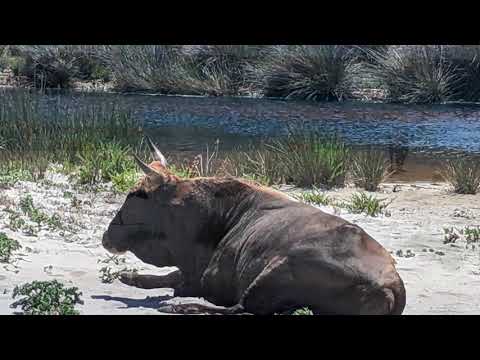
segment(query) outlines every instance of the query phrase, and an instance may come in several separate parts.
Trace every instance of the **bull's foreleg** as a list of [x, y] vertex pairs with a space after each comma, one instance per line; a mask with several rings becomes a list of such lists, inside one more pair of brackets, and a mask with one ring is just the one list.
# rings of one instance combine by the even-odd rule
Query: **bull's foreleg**
[[177, 289], [183, 287], [183, 278], [180, 269], [172, 272], [165, 275], [160, 276], [156, 275], [146, 275], [138, 274], [134, 272], [121, 272], [119, 280], [123, 283], [127, 285], [145, 289], [169, 288]]
[[172, 304], [163, 306], [158, 309], [159, 312], [169, 313], [176, 314], [183, 314], [187, 315], [191, 314], [220, 315], [250, 315], [252, 314], [246, 313], [242, 305], [238, 304], [234, 306], [225, 308], [221, 307], [209, 306], [209, 305], [194, 303], [187, 303], [183, 304], [179, 304], [175, 305]]

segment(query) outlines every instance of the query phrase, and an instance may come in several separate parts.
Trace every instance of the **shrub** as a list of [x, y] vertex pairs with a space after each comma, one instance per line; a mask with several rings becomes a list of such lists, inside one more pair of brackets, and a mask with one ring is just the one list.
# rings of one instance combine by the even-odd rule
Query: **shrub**
[[251, 92], [251, 87], [248, 81], [248, 71], [254, 62], [258, 61], [264, 47], [251, 45], [204, 45], [192, 47], [183, 63], [182, 73], [178, 80], [181, 87], [183, 87], [183, 92], [202, 95], [227, 96], [246, 94]]
[[465, 159], [449, 160], [441, 171], [442, 176], [453, 188], [455, 193], [464, 194], [476, 194], [480, 187], [480, 161], [473, 159]]
[[75, 304], [84, 304], [80, 297], [82, 294], [76, 287], [66, 288], [56, 280], [51, 281], [34, 281], [14, 288], [12, 298], [16, 298], [23, 295], [21, 299], [13, 303], [11, 307], [15, 308], [20, 306], [25, 315], [77, 315], [80, 313], [75, 310]]
[[457, 95], [462, 77], [458, 74], [456, 66], [448, 62], [442, 46], [391, 46], [387, 52], [371, 51], [370, 56], [373, 60], [373, 64], [368, 67], [372, 75], [377, 78], [388, 93], [388, 99], [394, 102], [417, 103], [426, 103], [443, 102], [454, 99]]
[[103, 58], [105, 62], [111, 70], [113, 79], [117, 88], [121, 90], [143, 90], [159, 92], [164, 94], [181, 93], [178, 88], [178, 77], [182, 72], [183, 61], [181, 55], [181, 46], [169, 45], [122, 45], [106, 47], [104, 53]]
[[25, 64], [22, 75], [26, 76], [31, 80], [35, 87], [44, 88], [66, 88], [70, 86], [72, 80], [78, 72], [77, 64], [78, 56], [73, 50], [73, 46], [63, 45], [29, 45], [27, 46], [18, 46], [19, 51], [25, 60]]
[[10, 238], [4, 233], [0, 231], [0, 262], [3, 263], [8, 263], [10, 260], [13, 252], [20, 249], [22, 247], [21, 246], [18, 241]]
[[293, 46], [273, 46], [259, 65], [253, 71], [253, 76], [264, 96], [271, 97], [278, 97], [288, 99], [315, 100], [341, 100], [350, 96], [351, 92], [351, 80], [357, 68], [357, 64], [351, 50], [344, 46], [330, 45], [322, 45], [312, 46], [297, 45]]
[[385, 157], [383, 152], [377, 150], [369, 149], [370, 150], [359, 151], [353, 156], [351, 172], [355, 185], [360, 187], [368, 191], [376, 191], [380, 183], [386, 179], [389, 175], [389, 164]]

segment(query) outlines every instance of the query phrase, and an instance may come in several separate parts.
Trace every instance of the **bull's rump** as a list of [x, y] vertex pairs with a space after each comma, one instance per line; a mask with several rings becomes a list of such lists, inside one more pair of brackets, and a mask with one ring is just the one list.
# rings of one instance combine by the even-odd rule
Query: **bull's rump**
[[213, 293], [218, 293], [220, 288], [224, 290], [220, 296], [232, 303], [238, 302], [260, 275], [276, 259], [285, 259], [280, 267], [270, 274], [268, 294], [274, 298], [288, 295], [294, 298], [288, 300], [302, 304], [319, 305], [323, 301], [325, 307], [339, 306], [347, 313], [350, 305], [352, 312], [370, 298], [372, 304], [376, 301], [377, 307], [392, 306], [385, 298], [392, 297], [390, 292], [382, 290], [385, 285], [398, 283], [398, 277], [393, 264], [393, 260], [386, 250], [360, 228], [338, 217], [330, 215], [312, 207], [295, 205], [263, 212], [248, 224], [243, 223], [226, 238], [210, 266], [206, 277]]

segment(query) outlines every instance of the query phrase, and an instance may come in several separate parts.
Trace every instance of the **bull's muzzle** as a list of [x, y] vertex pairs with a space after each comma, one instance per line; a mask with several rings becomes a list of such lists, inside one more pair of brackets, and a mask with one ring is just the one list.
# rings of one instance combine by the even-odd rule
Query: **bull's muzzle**
[[108, 231], [104, 233], [102, 239], [102, 244], [105, 249], [109, 252], [115, 255], [121, 255], [125, 253], [127, 251], [121, 251], [115, 248], [112, 244], [109, 236]]

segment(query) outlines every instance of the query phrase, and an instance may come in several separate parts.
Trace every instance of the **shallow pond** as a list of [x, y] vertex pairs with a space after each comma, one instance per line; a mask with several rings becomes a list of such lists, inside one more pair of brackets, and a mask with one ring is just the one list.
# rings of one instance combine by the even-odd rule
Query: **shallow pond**
[[[354, 146], [372, 145], [384, 149], [388, 156], [406, 156], [402, 171], [395, 175], [396, 181], [427, 180], [436, 180], [435, 172], [440, 161], [461, 154], [480, 154], [480, 105], [436, 105], [432, 106], [352, 103], [318, 103], [285, 101], [266, 99], [193, 97], [137, 95], [91, 94], [69, 94], [61, 95], [74, 104], [104, 102], [118, 102], [130, 109], [137, 118], [143, 121], [149, 132], [167, 153], [196, 153], [219, 138], [221, 150], [228, 151], [238, 146], [257, 141], [263, 138], [273, 138], [285, 135], [289, 126], [302, 125], [307, 128], [316, 129], [326, 134], [337, 134], [348, 144]], [[45, 95], [46, 104], [55, 102], [55, 96]]]

